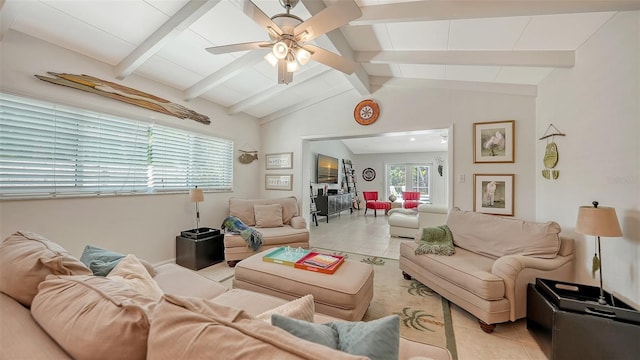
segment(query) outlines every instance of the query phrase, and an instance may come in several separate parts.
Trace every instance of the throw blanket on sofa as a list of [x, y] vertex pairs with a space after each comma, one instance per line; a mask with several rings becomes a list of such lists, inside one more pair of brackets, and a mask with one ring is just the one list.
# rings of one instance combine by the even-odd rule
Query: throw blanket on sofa
[[418, 246], [415, 250], [415, 255], [424, 254], [432, 254], [452, 256], [455, 252], [451, 231], [447, 225], [442, 225], [440, 226], [427, 228], [423, 228], [423, 232]]
[[242, 238], [246, 241], [248, 246], [254, 251], [258, 251], [261, 247], [263, 242], [262, 234], [255, 229], [245, 224], [238, 218], [234, 216], [229, 216], [222, 222], [221, 228], [229, 230], [230, 232], [239, 233]]

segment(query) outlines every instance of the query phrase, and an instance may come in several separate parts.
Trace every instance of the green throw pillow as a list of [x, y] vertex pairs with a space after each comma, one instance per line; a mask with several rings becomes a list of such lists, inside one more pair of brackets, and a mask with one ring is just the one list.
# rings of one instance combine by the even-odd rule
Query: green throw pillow
[[271, 318], [272, 325], [279, 327], [300, 338], [336, 349], [354, 355], [366, 356], [373, 360], [397, 360], [399, 356], [399, 318], [396, 314], [379, 319], [366, 322], [357, 322], [337, 321], [324, 324], [317, 324], [290, 318], [275, 313]]
[[104, 249], [91, 245], [87, 245], [84, 250], [80, 259], [81, 262], [91, 269], [94, 275], [101, 276], [106, 276], [126, 255]]
[[451, 231], [447, 225], [436, 226], [438, 227], [423, 228], [422, 236], [418, 246], [415, 251], [415, 255], [426, 254], [432, 254], [452, 256], [455, 252]]
[[[87, 245], [83, 251], [80, 261], [90, 268], [94, 275], [99, 276], [107, 276], [111, 271], [126, 255], [109, 250], [100, 248], [92, 245]], [[153, 266], [143, 259], [138, 259], [143, 265], [151, 277], [155, 276], [156, 272]]]

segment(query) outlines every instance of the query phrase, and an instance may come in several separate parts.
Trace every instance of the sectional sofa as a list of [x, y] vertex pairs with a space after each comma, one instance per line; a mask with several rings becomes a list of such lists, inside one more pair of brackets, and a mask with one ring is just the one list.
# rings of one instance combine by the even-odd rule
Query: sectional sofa
[[[92, 262], [90, 268], [67, 252], [59, 245], [35, 233], [17, 232], [0, 243], [0, 357], [4, 359], [204, 359], [246, 359], [267, 358], [290, 359], [364, 359], [295, 336], [269, 323], [269, 318], [273, 313], [293, 316], [304, 314], [317, 323], [338, 320], [313, 312], [313, 302], [301, 303], [306, 297], [290, 302], [251, 291], [227, 288], [196, 273], [173, 263], [151, 266], [132, 255], [127, 255], [105, 276], [94, 275], [95, 268]], [[446, 349], [422, 344], [399, 338], [399, 359], [425, 358], [450, 360], [451, 356]], [[301, 309], [294, 302], [308, 306]]]

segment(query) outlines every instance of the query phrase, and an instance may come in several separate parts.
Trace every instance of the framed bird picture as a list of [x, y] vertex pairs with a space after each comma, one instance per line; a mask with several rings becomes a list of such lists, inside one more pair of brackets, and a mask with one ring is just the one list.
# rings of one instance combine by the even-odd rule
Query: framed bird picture
[[515, 163], [515, 157], [514, 120], [509, 120], [505, 121], [483, 122], [473, 124], [473, 137], [474, 163]]

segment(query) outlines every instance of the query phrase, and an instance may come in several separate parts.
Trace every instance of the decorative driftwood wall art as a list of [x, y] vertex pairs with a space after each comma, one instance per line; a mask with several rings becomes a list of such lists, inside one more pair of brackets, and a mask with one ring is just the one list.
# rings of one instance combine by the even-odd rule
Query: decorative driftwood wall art
[[84, 74], [80, 75], [75, 74], [48, 72], [51, 75], [56, 77], [49, 77], [38, 75], [34, 76], [40, 80], [89, 92], [121, 101], [182, 119], [191, 119], [204, 124], [210, 124], [210, 120], [208, 116], [198, 113], [179, 104], [174, 103], [162, 98], [121, 85]]

